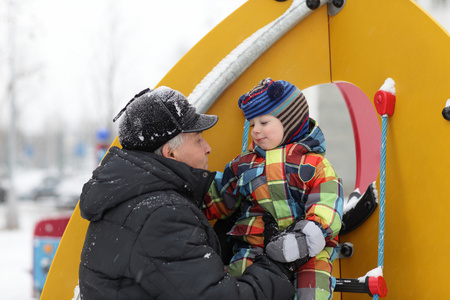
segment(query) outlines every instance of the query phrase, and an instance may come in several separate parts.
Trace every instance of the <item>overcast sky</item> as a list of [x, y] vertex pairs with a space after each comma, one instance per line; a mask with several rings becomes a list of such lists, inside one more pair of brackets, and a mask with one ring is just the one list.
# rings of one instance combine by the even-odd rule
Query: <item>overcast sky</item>
[[[15, 0], [13, 9], [3, 0], [0, 4], [1, 16], [4, 24], [8, 17], [8, 12], [12, 10], [15, 19], [17, 66], [16, 71], [20, 73], [26, 71], [28, 75], [18, 83], [17, 108], [19, 112], [19, 126], [29, 132], [38, 132], [50, 123], [66, 126], [65, 122], [76, 126], [82, 115], [99, 118], [99, 98], [105, 97], [105, 81], [108, 55], [116, 55], [116, 74], [113, 83], [117, 107], [123, 106], [134, 94], [147, 87], [154, 87], [182, 56], [217, 24], [246, 1], [244, 0], [116, 0], [79, 0], [75, 1], [59, 0]], [[8, 112], [4, 97], [1, 101], [3, 125], [9, 124], [5, 120]], [[0, 43], [8, 43], [6, 26], [2, 27]], [[0, 80], [6, 81], [8, 70], [3, 67]], [[0, 51], [4, 62], [7, 52]]]
[[[42, 131], [48, 126], [64, 126], [68, 128], [76, 128], [83, 120], [82, 116], [95, 120], [112, 119], [111, 112], [104, 112], [102, 99], [107, 98], [105, 78], [108, 58], [112, 53], [117, 56], [115, 77], [112, 83], [114, 95], [118, 111], [135, 93], [146, 87], [154, 87], [171, 68], [188, 50], [217, 24], [246, 1], [244, 0], [79, 0], [74, 1], [62, 0], [0, 0], [0, 46], [0, 62], [2, 66], [0, 74], [0, 95], [5, 95], [5, 83], [9, 70], [5, 68], [8, 46], [7, 34], [8, 26], [8, 13], [12, 10], [15, 20], [17, 64], [16, 72], [27, 72], [27, 76], [18, 83], [17, 109], [19, 113], [19, 126], [30, 133]], [[447, 30], [448, 9], [433, 9], [428, 1], [419, 1]], [[9, 118], [7, 100], [3, 96], [0, 103], [0, 126], [7, 126]], [[7, 3], [13, 3], [14, 7], [10, 10]]]

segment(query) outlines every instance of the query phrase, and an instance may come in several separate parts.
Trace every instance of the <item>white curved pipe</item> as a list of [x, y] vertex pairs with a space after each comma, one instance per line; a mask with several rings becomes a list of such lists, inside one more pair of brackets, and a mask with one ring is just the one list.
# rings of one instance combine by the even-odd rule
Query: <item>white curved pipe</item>
[[[237, 78], [267, 50], [289, 31], [313, 12], [313, 10], [309, 9], [306, 4], [306, 0], [294, 0], [292, 4], [286, 12], [275, 20], [257, 31], [245, 40], [225, 57], [217, 66], [213, 68], [195, 88], [188, 98], [190, 102], [194, 105], [199, 113], [205, 113], [219, 97], [227, 87], [233, 83]], [[320, 7], [328, 2], [328, 0], [320, 0]]]

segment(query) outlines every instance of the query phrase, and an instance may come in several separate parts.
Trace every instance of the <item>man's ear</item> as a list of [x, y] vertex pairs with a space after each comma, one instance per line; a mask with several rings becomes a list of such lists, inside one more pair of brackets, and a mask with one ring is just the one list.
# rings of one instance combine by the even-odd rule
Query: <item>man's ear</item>
[[163, 147], [162, 150], [162, 156], [168, 158], [175, 159], [174, 153], [170, 147], [169, 146], [167, 142]]

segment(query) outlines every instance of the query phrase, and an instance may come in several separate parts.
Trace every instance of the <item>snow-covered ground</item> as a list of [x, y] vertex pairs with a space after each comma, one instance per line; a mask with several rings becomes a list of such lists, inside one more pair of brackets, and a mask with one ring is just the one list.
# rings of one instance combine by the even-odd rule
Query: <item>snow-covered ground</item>
[[40, 202], [28, 201], [20, 201], [18, 206], [19, 216], [19, 229], [15, 230], [5, 230], [6, 208], [5, 203], [0, 203], [0, 295], [0, 299], [11, 300], [32, 300], [36, 299], [33, 295], [33, 279], [32, 275], [33, 251], [33, 236], [35, 224], [39, 221], [45, 218], [66, 215], [71, 212], [56, 209], [52, 202], [38, 201]]

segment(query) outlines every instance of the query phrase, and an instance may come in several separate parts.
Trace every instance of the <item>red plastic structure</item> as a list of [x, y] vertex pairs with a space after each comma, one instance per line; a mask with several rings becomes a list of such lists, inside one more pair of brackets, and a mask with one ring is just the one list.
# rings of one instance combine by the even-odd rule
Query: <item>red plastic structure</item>
[[386, 115], [386, 114], [391, 117], [394, 112], [395, 103], [396, 97], [391, 93], [386, 91], [380, 90], [375, 94], [374, 99], [374, 103], [378, 113], [381, 116]]
[[371, 296], [372, 295], [379, 295], [380, 299], [386, 297], [387, 293], [387, 285], [385, 280], [383, 276], [379, 276], [377, 277], [369, 277], [368, 283]]

